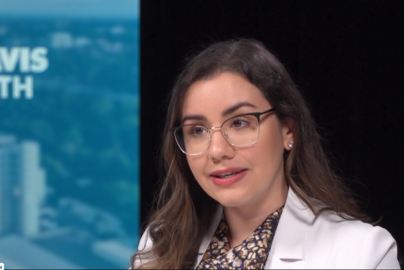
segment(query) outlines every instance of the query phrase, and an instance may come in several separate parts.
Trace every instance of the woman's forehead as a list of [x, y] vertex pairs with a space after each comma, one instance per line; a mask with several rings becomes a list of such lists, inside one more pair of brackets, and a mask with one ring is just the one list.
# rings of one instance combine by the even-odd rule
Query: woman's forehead
[[207, 80], [200, 80], [193, 83], [188, 89], [184, 97], [182, 109], [182, 116], [189, 114], [206, 114], [212, 112], [218, 112], [222, 113], [226, 109], [241, 103], [250, 104], [253, 106], [240, 106], [245, 107], [268, 108], [269, 103], [265, 98], [262, 92], [255, 86], [248, 81], [243, 77], [239, 75], [231, 73], [223, 73]]

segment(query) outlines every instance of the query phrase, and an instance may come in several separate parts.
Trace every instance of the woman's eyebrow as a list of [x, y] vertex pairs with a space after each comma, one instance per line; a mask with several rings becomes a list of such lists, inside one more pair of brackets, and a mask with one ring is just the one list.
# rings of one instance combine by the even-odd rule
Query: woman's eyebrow
[[205, 121], [207, 120], [206, 117], [205, 117], [201, 115], [187, 115], [189, 116], [185, 116], [182, 120], [181, 123], [183, 123], [188, 120], [200, 120]]
[[[248, 107], [257, 108], [256, 106], [250, 103], [246, 102], [240, 102], [230, 107], [222, 112], [222, 116], [224, 117], [234, 112], [240, 108], [243, 107]], [[202, 115], [187, 115], [182, 119], [181, 123], [183, 123], [188, 120], [194, 120], [207, 121], [206, 117]]]
[[240, 108], [245, 106], [248, 107], [257, 108], [256, 106], [250, 103], [246, 102], [240, 102], [236, 104], [227, 109], [222, 112], [222, 116], [224, 117], [234, 112]]

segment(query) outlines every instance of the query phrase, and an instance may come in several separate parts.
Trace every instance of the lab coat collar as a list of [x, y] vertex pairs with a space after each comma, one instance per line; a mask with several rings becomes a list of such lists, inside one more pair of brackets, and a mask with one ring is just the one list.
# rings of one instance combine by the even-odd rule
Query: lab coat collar
[[[304, 250], [303, 248], [308, 224], [314, 219], [314, 215], [308, 207], [302, 203], [300, 199], [296, 195], [290, 187], [281, 218], [279, 222], [268, 258], [264, 268], [287, 268], [291, 267], [290, 263], [302, 261], [304, 260]], [[212, 238], [221, 219], [223, 211], [223, 207], [219, 205], [213, 217], [213, 221], [200, 246], [197, 262], [195, 266], [198, 266]]]
[[304, 245], [308, 224], [312, 222], [314, 218], [314, 215], [310, 209], [305, 205], [304, 205], [290, 187], [289, 189], [287, 198], [282, 215], [277, 228], [270, 253], [269, 253], [265, 268], [288, 268], [292, 266], [291, 263], [297, 263], [301, 266], [300, 262], [304, 261]]

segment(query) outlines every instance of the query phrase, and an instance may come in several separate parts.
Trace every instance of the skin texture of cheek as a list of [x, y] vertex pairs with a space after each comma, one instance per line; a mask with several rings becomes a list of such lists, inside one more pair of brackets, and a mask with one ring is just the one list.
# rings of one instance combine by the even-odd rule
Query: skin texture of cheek
[[245, 148], [234, 149], [235, 153], [233, 159], [223, 160], [216, 165], [220, 168], [223, 167], [238, 167], [248, 169], [244, 178], [238, 182], [230, 186], [222, 187], [215, 185], [211, 178], [207, 173], [212, 166], [212, 162], [207, 154], [195, 157], [188, 157], [189, 164], [196, 179], [204, 191], [211, 197], [226, 207], [241, 207], [245, 205], [254, 204], [265, 201], [267, 196], [274, 197], [276, 192], [284, 182], [283, 165], [283, 144], [281, 135], [276, 129], [268, 134], [265, 129], [262, 134], [270, 136], [261, 137], [257, 143], [251, 147]]
[[258, 144], [249, 151], [242, 151], [240, 154], [247, 165], [249, 169], [244, 181], [240, 183], [239, 187], [232, 192], [222, 193], [223, 199], [222, 204], [229, 207], [236, 206], [244, 206], [242, 205], [265, 203], [267, 197], [275, 196], [277, 190], [284, 183], [283, 164], [282, 155], [282, 148], [277, 145], [262, 145]]

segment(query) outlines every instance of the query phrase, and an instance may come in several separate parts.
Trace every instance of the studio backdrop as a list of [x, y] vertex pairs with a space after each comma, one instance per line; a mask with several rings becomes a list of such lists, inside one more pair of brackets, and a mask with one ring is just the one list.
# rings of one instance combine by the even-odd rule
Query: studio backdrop
[[88, 268], [127, 268], [130, 264], [130, 256], [135, 252], [138, 237], [139, 215], [139, 0], [29, 0], [1, 0], [0, 8], [0, 261], [5, 269]]
[[355, 193], [363, 211], [381, 226], [387, 229], [397, 241], [400, 253], [404, 254], [403, 214], [404, 210], [404, 186], [402, 164], [404, 130], [400, 127], [404, 121], [404, 38], [404, 1], [324, 1], [320, 0], [278, 1], [153, 1], [143, 0], [141, 4], [141, 110], [142, 119], [141, 138], [142, 165], [141, 176], [142, 190], [141, 203], [142, 221], [146, 221], [160, 184], [160, 175], [156, 170], [168, 104], [169, 93], [187, 58], [214, 42], [240, 38], [253, 38], [262, 42], [283, 62], [308, 103], [322, 139], [323, 145], [333, 167]]

